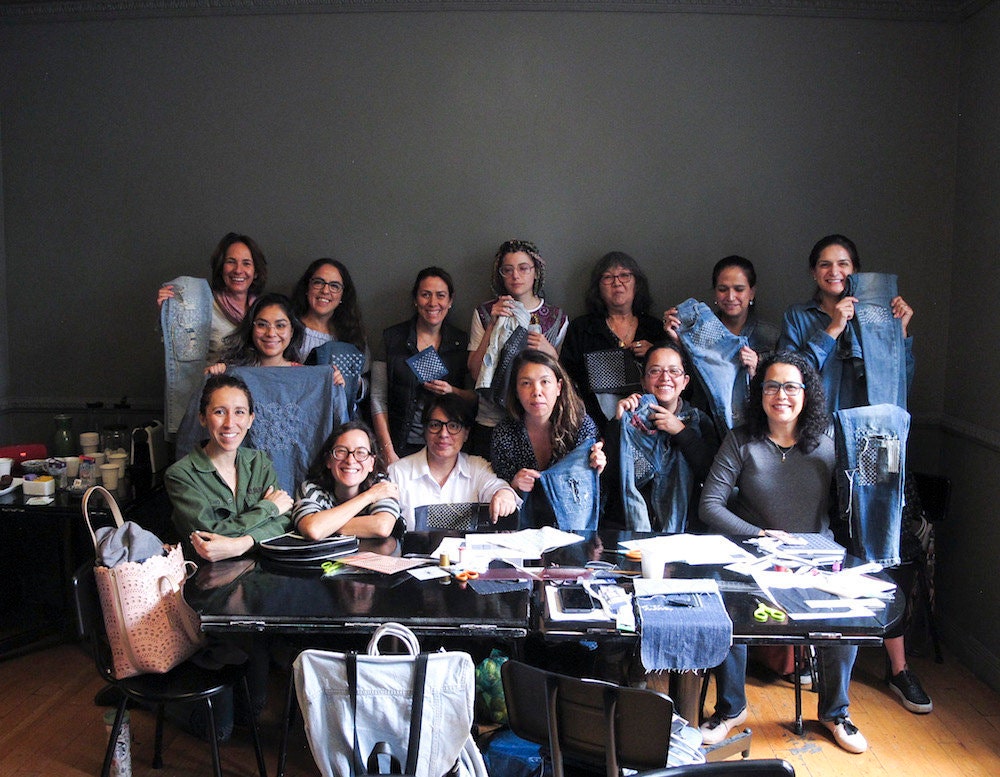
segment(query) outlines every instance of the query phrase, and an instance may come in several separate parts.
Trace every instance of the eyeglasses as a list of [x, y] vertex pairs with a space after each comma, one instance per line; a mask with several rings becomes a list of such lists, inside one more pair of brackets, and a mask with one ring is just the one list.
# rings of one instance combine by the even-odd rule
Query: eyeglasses
[[448, 433], [455, 436], [465, 428], [461, 422], [457, 421], [449, 421], [445, 422], [437, 419], [427, 421], [426, 428], [431, 434], [440, 434], [443, 429], [447, 429]]
[[359, 447], [352, 450], [344, 446], [336, 446], [327, 454], [335, 460], [340, 461], [346, 460], [349, 456], [353, 456], [355, 460], [359, 463], [363, 462], [373, 455], [369, 449], [363, 447]]
[[309, 283], [311, 288], [316, 291], [323, 291], [324, 287], [329, 287], [330, 291], [335, 294], [341, 293], [345, 286], [339, 281], [327, 281], [319, 277], [315, 277], [310, 279]]
[[789, 397], [796, 397], [806, 388], [805, 384], [798, 382], [790, 382], [780, 383], [776, 381], [765, 381], [762, 385], [763, 394], [766, 396], [773, 396], [777, 395], [779, 391], [784, 391], [785, 395]]
[[627, 271], [616, 274], [603, 274], [600, 278], [600, 283], [607, 286], [612, 286], [617, 282], [626, 285], [630, 284], [634, 278], [634, 273], [628, 271]]
[[253, 326], [256, 331], [261, 333], [265, 333], [273, 328], [276, 332], [283, 333], [290, 327], [290, 323], [286, 320], [281, 320], [274, 322], [267, 321], [262, 319], [258, 319], [253, 321]]
[[516, 274], [519, 275], [526, 275], [535, 269], [535, 265], [526, 263], [515, 266], [509, 265], [500, 266], [499, 271], [502, 277], [508, 278]]
[[675, 366], [671, 366], [667, 368], [655, 367], [648, 368], [645, 372], [645, 376], [649, 378], [655, 379], [666, 373], [670, 378], [681, 378], [685, 373], [683, 368]]

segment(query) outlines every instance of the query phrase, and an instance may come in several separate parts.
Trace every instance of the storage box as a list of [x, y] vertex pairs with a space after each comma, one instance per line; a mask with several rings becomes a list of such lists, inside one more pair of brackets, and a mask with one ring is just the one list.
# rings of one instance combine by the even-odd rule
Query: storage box
[[22, 487], [25, 496], [47, 496], [54, 495], [56, 490], [56, 481], [50, 476], [43, 476], [35, 480], [24, 480]]

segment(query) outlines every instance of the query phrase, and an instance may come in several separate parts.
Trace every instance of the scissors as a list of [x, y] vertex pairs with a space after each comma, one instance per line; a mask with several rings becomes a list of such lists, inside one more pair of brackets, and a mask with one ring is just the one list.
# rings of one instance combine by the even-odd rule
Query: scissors
[[474, 580], [479, 578], [479, 572], [472, 570], [463, 570], [453, 574], [456, 579], [461, 582], [465, 582], [469, 580]]
[[784, 622], [787, 617], [786, 613], [780, 609], [771, 606], [760, 600], [756, 600], [758, 605], [753, 614], [754, 619], [762, 623], [766, 622], [769, 618], [779, 622]]
[[325, 561], [321, 564], [321, 568], [325, 574], [331, 574], [339, 570], [345, 566], [342, 562], [330, 561]]

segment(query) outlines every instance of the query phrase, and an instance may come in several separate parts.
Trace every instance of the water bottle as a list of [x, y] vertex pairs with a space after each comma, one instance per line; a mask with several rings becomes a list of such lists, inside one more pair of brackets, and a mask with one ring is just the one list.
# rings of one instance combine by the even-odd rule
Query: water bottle
[[[121, 728], [115, 744], [110, 770], [110, 777], [132, 777], [130, 719], [127, 709], [124, 714]], [[110, 738], [113, 728], [116, 712], [115, 710], [108, 710], [104, 715], [104, 721], [108, 737]]]
[[82, 488], [86, 489], [96, 485], [97, 467], [95, 459], [91, 456], [85, 455], [80, 458], [79, 474], [80, 484]]

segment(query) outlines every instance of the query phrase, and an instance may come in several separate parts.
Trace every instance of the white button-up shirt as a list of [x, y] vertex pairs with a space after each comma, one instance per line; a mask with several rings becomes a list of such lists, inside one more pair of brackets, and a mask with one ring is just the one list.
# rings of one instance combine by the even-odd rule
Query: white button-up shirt
[[[413, 530], [415, 525], [414, 509], [419, 506], [441, 503], [467, 503], [471, 502], [488, 503], [497, 492], [503, 489], [513, 490], [507, 482], [497, 477], [488, 461], [481, 457], [459, 453], [456, 464], [443, 485], [438, 484], [430, 471], [425, 448], [390, 465], [388, 471], [389, 479], [398, 486], [403, 517], [408, 530]], [[522, 503], [515, 493], [518, 504]]]

